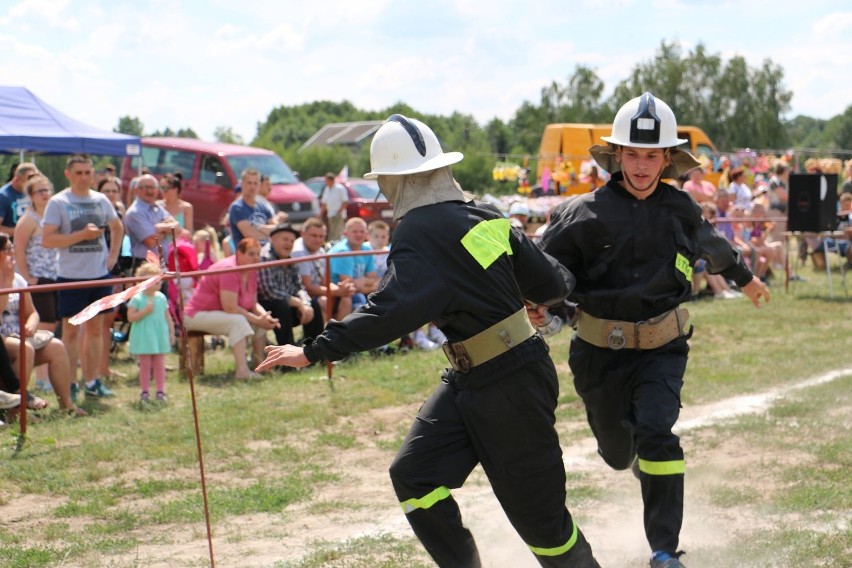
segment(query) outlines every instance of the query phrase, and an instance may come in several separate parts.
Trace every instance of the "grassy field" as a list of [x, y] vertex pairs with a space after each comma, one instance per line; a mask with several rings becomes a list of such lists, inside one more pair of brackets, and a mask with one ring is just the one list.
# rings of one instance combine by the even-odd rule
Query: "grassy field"
[[[419, 405], [435, 385], [446, 362], [441, 352], [417, 352], [377, 358], [362, 354], [335, 366], [334, 381], [328, 382], [323, 368], [273, 374], [247, 384], [234, 383], [230, 353], [207, 351], [207, 375], [195, 379], [217, 566], [365, 567], [432, 566], [419, 544], [405, 528], [346, 536], [345, 527], [366, 516], [377, 523], [386, 518], [404, 522], [389, 487], [386, 470]], [[188, 383], [169, 373], [167, 406], [139, 406], [135, 363], [122, 353], [114, 366], [129, 377], [112, 383], [116, 398], [84, 404], [92, 416], [76, 420], [46, 413], [21, 442], [14, 428], [0, 429], [0, 567], [83, 566], [205, 566], [209, 562]], [[696, 538], [687, 566], [849, 566], [852, 550], [849, 522], [852, 513], [850, 420], [852, 381], [849, 376], [785, 396], [768, 410], [683, 434], [696, 484], [686, 513], [729, 524], [725, 539], [714, 545]], [[686, 408], [787, 386], [830, 370], [852, 367], [852, 305], [835, 275], [835, 299], [829, 299], [824, 275], [805, 270], [808, 281], [774, 286], [771, 304], [755, 310], [746, 299], [693, 302], [688, 305], [695, 328], [683, 402]], [[606, 520], [588, 511], [638, 489], [612, 476], [599, 461], [569, 477], [571, 507], [596, 535], [607, 532]], [[565, 362], [570, 332], [550, 342], [563, 384], [557, 423], [567, 452], [590, 435]], [[469, 481], [474, 490], [488, 490], [480, 474]], [[625, 566], [645, 566], [645, 558], [632, 558]], [[641, 536], [641, 520], [628, 529]]]

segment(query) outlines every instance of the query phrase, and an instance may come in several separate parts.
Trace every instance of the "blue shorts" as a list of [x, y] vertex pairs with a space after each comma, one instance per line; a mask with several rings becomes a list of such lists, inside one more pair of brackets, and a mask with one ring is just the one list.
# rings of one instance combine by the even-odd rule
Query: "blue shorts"
[[846, 256], [850, 246], [850, 240], [836, 239], [829, 237], [824, 240], [824, 245], [817, 250], [823, 250], [823, 246], [827, 246], [830, 251], [835, 251], [842, 256]]
[[[98, 300], [113, 294], [114, 290], [112, 285], [62, 290], [58, 290], [58, 298], [57, 315], [61, 318], [68, 318], [75, 315], [92, 303]], [[75, 282], [95, 282], [102, 280], [110, 279], [112, 277], [108, 274], [98, 278], [89, 280], [79, 279], [70, 279], [59, 277], [56, 279], [57, 284]], [[100, 313], [110, 312], [114, 310], [111, 308]]]

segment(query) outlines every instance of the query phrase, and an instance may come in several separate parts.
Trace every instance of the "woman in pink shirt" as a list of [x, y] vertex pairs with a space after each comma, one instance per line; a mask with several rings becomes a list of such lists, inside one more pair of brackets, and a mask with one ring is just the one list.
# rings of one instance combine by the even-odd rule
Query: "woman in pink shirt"
[[704, 180], [704, 171], [702, 167], [697, 167], [689, 172], [689, 180], [683, 184], [683, 190], [688, 192], [693, 198], [698, 203], [714, 201], [714, 196], [716, 189], [711, 183]]
[[242, 380], [255, 377], [247, 362], [247, 341], [250, 336], [253, 341], [254, 366], [263, 361], [267, 330], [279, 327], [279, 322], [257, 303], [257, 270], [216, 274], [216, 271], [260, 262], [260, 244], [254, 238], [245, 238], [239, 243], [235, 254], [215, 263], [209, 268], [210, 273], [202, 277], [186, 308], [184, 323], [188, 331], [202, 331], [210, 334], [227, 335], [236, 361], [235, 379]]

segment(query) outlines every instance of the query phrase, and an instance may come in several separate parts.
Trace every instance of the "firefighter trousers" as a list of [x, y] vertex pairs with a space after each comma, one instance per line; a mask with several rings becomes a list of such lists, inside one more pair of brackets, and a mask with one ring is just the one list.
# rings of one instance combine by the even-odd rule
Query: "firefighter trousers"
[[597, 568], [591, 549], [566, 508], [566, 479], [554, 416], [558, 395], [558, 382], [552, 361], [546, 356], [518, 369], [510, 375], [480, 388], [460, 388], [452, 370], [421, 408], [410, 431], [390, 468], [391, 480], [406, 516], [416, 535], [439, 567], [480, 567], [479, 554], [472, 535], [463, 524], [460, 511], [450, 491], [461, 487], [477, 463], [481, 463], [496, 496], [511, 523], [543, 567]]
[[616, 470], [628, 469], [638, 454], [646, 537], [653, 551], [676, 552], [683, 516], [684, 476], [684, 456], [679, 439], [672, 431], [680, 411], [680, 397], [689, 349], [686, 335], [656, 349], [641, 351], [628, 349], [614, 350], [594, 346], [574, 336], [571, 344], [569, 364], [574, 375], [575, 388], [584, 402], [589, 423], [598, 443], [598, 451], [606, 463]]

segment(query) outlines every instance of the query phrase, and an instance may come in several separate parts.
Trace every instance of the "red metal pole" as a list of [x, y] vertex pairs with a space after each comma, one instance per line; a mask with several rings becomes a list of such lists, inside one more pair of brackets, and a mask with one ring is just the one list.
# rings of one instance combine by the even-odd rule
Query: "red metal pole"
[[20, 435], [25, 438], [27, 431], [27, 412], [28, 408], [27, 393], [28, 382], [27, 377], [28, 374], [26, 360], [26, 338], [27, 334], [25, 325], [28, 315], [26, 311], [25, 293], [22, 288], [19, 292], [19, 337], [20, 341], [19, 350], [19, 372], [20, 396], [21, 396], [19, 417], [20, 423]]
[[[326, 254], [324, 260], [325, 264], [324, 283], [326, 290], [326, 324], [329, 322], [332, 316], [334, 304], [331, 288], [331, 274], [330, 261], [331, 257]], [[333, 363], [329, 361], [326, 365], [327, 369], [327, 377], [331, 390], [334, 391], [333, 376]]]
[[[188, 335], [185, 325], [181, 325], [180, 333], [184, 359], [187, 363], [186, 368], [190, 388], [194, 425], [202, 493], [210, 562], [211, 568], [215, 566], [211, 526], [210, 519], [202, 445], [193, 373], [189, 351]], [[174, 253], [175, 275], [174, 283], [177, 289], [177, 296], [180, 313], [185, 316], [185, 309], [181, 285], [181, 280], [175, 230], [172, 228], [172, 241]]]

